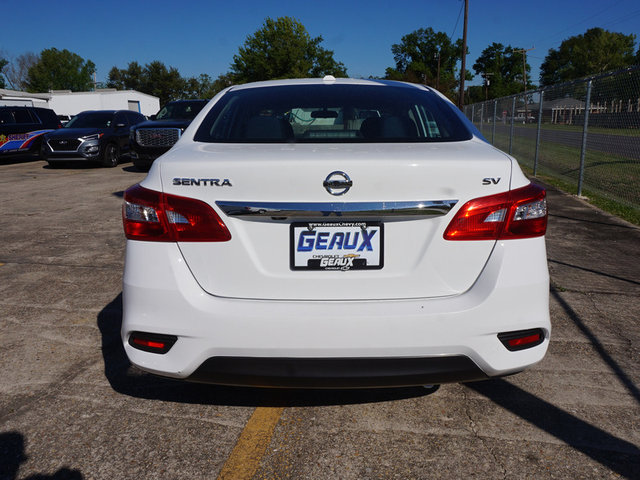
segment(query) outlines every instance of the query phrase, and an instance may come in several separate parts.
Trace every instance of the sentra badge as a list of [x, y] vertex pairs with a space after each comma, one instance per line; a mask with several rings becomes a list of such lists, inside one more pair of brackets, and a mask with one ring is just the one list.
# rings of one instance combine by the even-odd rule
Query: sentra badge
[[230, 179], [206, 178], [173, 178], [173, 186], [213, 186], [222, 187], [227, 186], [231, 187], [232, 185]]

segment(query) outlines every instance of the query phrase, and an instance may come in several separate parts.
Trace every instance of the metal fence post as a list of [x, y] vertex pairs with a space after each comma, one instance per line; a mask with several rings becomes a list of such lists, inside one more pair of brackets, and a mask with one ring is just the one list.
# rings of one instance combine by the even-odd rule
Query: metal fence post
[[580, 164], [577, 195], [582, 197], [582, 189], [584, 173], [585, 163], [586, 150], [587, 146], [587, 136], [589, 116], [591, 95], [592, 85], [592, 79], [590, 79], [587, 85], [587, 89], [585, 105], [585, 111], [583, 131], [582, 140], [582, 145], [580, 159]]
[[497, 100], [498, 99], [494, 100], [493, 116], [492, 123], [492, 139], [491, 143], [495, 146], [495, 134], [496, 128], [497, 108]]
[[514, 96], [512, 100], [511, 119], [510, 133], [509, 140], [509, 153], [511, 156], [512, 152], [513, 141], [514, 131], [515, 107], [516, 101], [516, 97]]
[[475, 123], [475, 104], [472, 104], [472, 108], [471, 121], [473, 123]]
[[538, 121], [536, 139], [535, 157], [534, 160], [533, 173], [534, 177], [537, 176], [537, 171], [539, 155], [539, 151], [541, 128], [542, 121], [543, 103], [544, 91], [540, 92], [539, 102]]

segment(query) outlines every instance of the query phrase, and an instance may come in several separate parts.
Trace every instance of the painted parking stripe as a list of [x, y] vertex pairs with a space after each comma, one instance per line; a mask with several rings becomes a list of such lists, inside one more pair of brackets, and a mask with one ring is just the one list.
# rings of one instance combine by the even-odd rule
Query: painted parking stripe
[[256, 472], [273, 435], [276, 426], [284, 409], [283, 407], [257, 407], [245, 426], [231, 454], [222, 468], [217, 480], [238, 480], [251, 479]]

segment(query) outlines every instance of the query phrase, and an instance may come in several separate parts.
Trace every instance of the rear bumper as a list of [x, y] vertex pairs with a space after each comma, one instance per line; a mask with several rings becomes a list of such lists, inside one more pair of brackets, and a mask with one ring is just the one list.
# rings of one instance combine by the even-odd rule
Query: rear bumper
[[[394, 300], [342, 301], [287, 301], [234, 299], [212, 296], [202, 290], [185, 264], [176, 244], [128, 241], [123, 288], [124, 307], [122, 338], [127, 354], [134, 365], [155, 374], [203, 382], [271, 386], [325, 386], [348, 387], [413, 385], [465, 381], [516, 373], [540, 361], [548, 348], [550, 331], [548, 274], [544, 238], [498, 242], [485, 268], [471, 289], [462, 294], [449, 297]], [[163, 355], [137, 350], [127, 343], [131, 331], [176, 335], [178, 339], [170, 351]], [[545, 338], [541, 345], [518, 351], [508, 351], [497, 337], [500, 332], [541, 328]]]
[[187, 380], [195, 382], [242, 386], [300, 388], [368, 388], [436, 384], [487, 379], [487, 375], [471, 360], [464, 356], [444, 356], [427, 358], [264, 358], [242, 357], [213, 357], [206, 360]]

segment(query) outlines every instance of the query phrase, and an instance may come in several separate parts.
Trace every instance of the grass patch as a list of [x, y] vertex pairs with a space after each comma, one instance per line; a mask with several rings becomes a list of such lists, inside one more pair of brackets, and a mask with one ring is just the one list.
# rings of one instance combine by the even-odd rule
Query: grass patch
[[[640, 135], [640, 129], [636, 128], [611, 128], [588, 126], [588, 133], [593, 133], [613, 135], [636, 137]], [[541, 130], [560, 131], [576, 132], [583, 133], [583, 125], [572, 125], [558, 124], [542, 123]], [[525, 124], [519, 123], [514, 123], [514, 130], [523, 129], [537, 130], [537, 122]], [[488, 123], [481, 124], [474, 122], [475, 126], [482, 131], [483, 129], [489, 133], [489, 137], [491, 136], [492, 128], [492, 124]], [[496, 125], [501, 127], [510, 128], [510, 123], [497, 122]]]
[[[586, 151], [582, 193], [590, 202], [600, 208], [635, 224], [640, 226], [640, 161], [596, 151]], [[580, 149], [552, 142], [540, 142], [537, 177], [568, 193], [577, 194], [580, 165]], [[512, 154], [528, 174], [532, 175], [535, 156], [535, 139], [514, 136], [512, 150]], [[508, 152], [509, 136], [496, 133], [495, 146]]]

